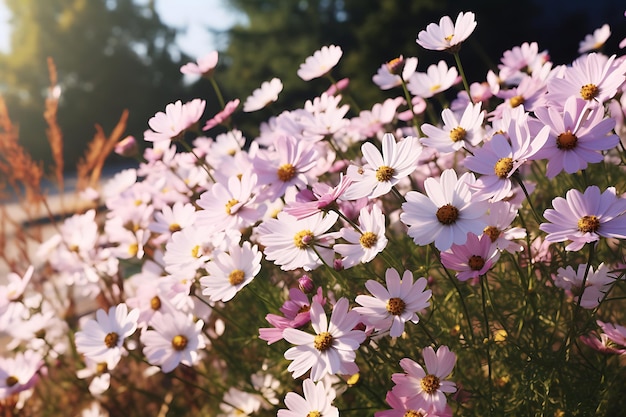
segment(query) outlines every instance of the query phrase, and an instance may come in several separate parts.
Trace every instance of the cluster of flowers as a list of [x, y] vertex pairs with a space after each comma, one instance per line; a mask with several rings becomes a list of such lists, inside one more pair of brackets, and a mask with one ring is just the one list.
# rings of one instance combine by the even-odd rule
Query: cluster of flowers
[[[532, 208], [535, 186], [529, 179], [543, 177], [543, 181], [578, 173], [595, 164], [621, 165], [619, 133], [626, 133], [626, 58], [592, 52], [606, 41], [606, 28], [581, 41], [581, 56], [569, 65], [555, 66], [536, 43], [525, 43], [504, 53], [497, 73], [490, 71], [485, 82], [467, 84], [458, 58], [460, 47], [476, 28], [474, 13], [461, 13], [454, 23], [447, 15], [418, 34], [417, 43], [427, 49], [445, 51], [457, 57], [457, 67], [448, 67], [445, 59], [418, 73], [418, 57], [400, 57], [382, 65], [372, 80], [383, 90], [405, 92], [352, 116], [342, 94], [350, 81], [333, 82], [330, 89], [299, 108], [271, 117], [252, 141], [231, 125], [231, 115], [239, 109], [240, 100], [222, 103], [223, 110], [199, 128], [206, 101], [174, 102], [150, 119], [144, 139], [152, 144], [143, 154], [139, 168], [122, 171], [97, 194], [107, 209], [101, 218], [94, 209], [71, 217], [59, 226], [59, 232], [37, 251], [55, 278], [37, 284], [45, 290], [28, 293], [33, 267], [21, 276], [10, 274], [9, 284], [0, 288], [0, 330], [11, 335], [10, 348], [24, 352], [0, 362], [0, 399], [29, 390], [43, 372], [43, 362], [76, 349], [86, 361], [78, 377], [90, 380], [89, 390], [96, 396], [106, 391], [119, 362], [130, 354], [142, 356], [154, 372], [172, 373], [179, 366], [193, 367], [210, 353], [210, 340], [222, 337], [229, 322], [216, 313], [258, 276], [289, 295], [277, 314], [267, 314], [267, 326], [256, 331], [267, 344], [289, 343], [283, 357], [294, 380], [303, 377], [301, 389], [286, 393], [280, 408], [278, 379], [265, 371], [254, 375], [256, 395], [231, 387], [223, 396], [222, 415], [250, 415], [262, 409], [278, 409], [278, 417], [324, 417], [340, 415], [333, 402], [340, 394], [337, 375], [358, 376], [358, 350], [375, 347], [385, 338], [401, 343], [409, 325], [418, 324], [433, 300], [432, 277], [416, 277], [405, 263], [412, 253], [398, 253], [397, 241], [412, 238], [414, 248], [425, 247], [445, 271], [455, 271], [457, 280], [484, 287], [490, 270], [506, 255], [524, 254], [528, 264], [550, 263], [555, 244], [567, 241], [566, 252], [575, 253], [589, 247], [588, 263], [563, 264], [548, 281], [566, 293], [576, 308], [596, 310], [622, 278], [619, 263], [594, 265], [593, 253], [602, 240], [617, 248], [626, 237], [626, 199], [612, 186], [587, 185], [554, 198], [542, 215]], [[388, 409], [376, 412], [377, 417], [453, 415], [448, 396], [459, 389], [451, 378], [458, 355], [434, 339], [420, 348], [423, 359], [406, 357], [397, 362], [386, 397]], [[65, 336], [69, 326], [57, 313], [60, 307], [40, 295], [59, 283], [86, 297], [101, 297], [110, 307], [82, 320], [70, 346]], [[581, 338], [600, 352], [626, 353], [626, 326], [598, 320], [596, 331]], [[305, 81], [329, 75], [342, 57], [342, 49], [333, 45], [319, 49], [300, 66], [297, 74]], [[283, 84], [277, 78], [263, 84], [244, 103], [243, 112], [258, 111], [277, 99]], [[219, 58], [217, 52], [181, 68], [181, 72], [212, 78]], [[438, 117], [423, 121], [437, 107], [426, 100], [450, 92], [463, 81], [464, 86]], [[345, 277], [356, 271], [385, 271], [358, 288]], [[536, 221], [538, 230], [514, 226], [526, 204], [527, 224]], [[130, 136], [117, 147], [121, 155], [137, 148]], [[213, 138], [200, 133], [222, 125], [229, 129]], [[123, 265], [135, 262], [141, 269], [127, 277]], [[473, 331], [469, 322], [465, 338]]]

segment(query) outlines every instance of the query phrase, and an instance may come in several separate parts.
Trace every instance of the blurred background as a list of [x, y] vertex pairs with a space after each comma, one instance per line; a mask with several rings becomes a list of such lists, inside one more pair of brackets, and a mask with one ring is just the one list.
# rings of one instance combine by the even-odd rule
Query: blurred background
[[[484, 80], [488, 69], [496, 69], [503, 52], [526, 41], [537, 41], [541, 50], [546, 50], [555, 64], [570, 63], [577, 55], [578, 44], [586, 34], [608, 22], [613, 34], [603, 49], [609, 54], [620, 53], [616, 45], [626, 36], [625, 6], [623, 0], [519, 0], [512, 2], [497, 0], [86, 0], [0, 0], [0, 94], [6, 102], [11, 118], [20, 127], [20, 141], [31, 153], [34, 159], [43, 161], [46, 167], [51, 163], [51, 151], [45, 136], [44, 103], [49, 84], [47, 58], [53, 57], [58, 73], [60, 100], [57, 120], [63, 132], [66, 170], [71, 171], [94, 134], [96, 123], [109, 133], [126, 108], [130, 113], [126, 133], [141, 139], [150, 117], [171, 102], [199, 97], [208, 100], [204, 120], [220, 110], [215, 94], [207, 81], [182, 76], [179, 67], [213, 50], [220, 52], [216, 78], [226, 99], [245, 98], [264, 81], [278, 76], [285, 86], [273, 110], [293, 109], [328, 88], [327, 80], [301, 81], [295, 72], [302, 61], [323, 45], [337, 44], [345, 53], [334, 73], [336, 79], [347, 77], [351, 79], [350, 92], [366, 108], [388, 96], [370, 81], [381, 64], [401, 54], [419, 57], [418, 71], [425, 71], [429, 64], [445, 58], [452, 65], [451, 55], [425, 51], [414, 42], [418, 32], [445, 14], [455, 18], [459, 11], [474, 11], [478, 27], [460, 52], [470, 82]], [[237, 113], [235, 121], [242, 126], [255, 126], [270, 113], [254, 114]], [[114, 155], [109, 158], [109, 165], [120, 163], [122, 159]]]

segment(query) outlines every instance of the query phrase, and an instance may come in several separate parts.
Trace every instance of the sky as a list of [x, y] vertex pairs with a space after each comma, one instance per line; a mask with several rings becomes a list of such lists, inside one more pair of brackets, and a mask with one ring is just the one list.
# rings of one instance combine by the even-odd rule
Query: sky
[[[192, 57], [197, 58], [221, 46], [206, 27], [216, 30], [224, 30], [239, 22], [243, 21], [243, 17], [230, 10], [227, 4], [227, 0], [156, 0], [155, 6], [163, 22], [168, 25], [182, 30], [177, 39], [178, 46], [181, 50]], [[10, 15], [3, 1], [0, 0], [0, 52], [7, 52], [10, 47]], [[149, 2], [146, 0], [135, 0], [140, 4]]]

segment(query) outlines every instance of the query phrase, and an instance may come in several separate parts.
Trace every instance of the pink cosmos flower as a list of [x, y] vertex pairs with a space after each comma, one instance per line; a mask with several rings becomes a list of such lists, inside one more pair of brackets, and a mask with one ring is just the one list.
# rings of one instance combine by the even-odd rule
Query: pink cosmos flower
[[135, 308], [129, 312], [126, 304], [122, 303], [110, 308], [107, 313], [103, 309], [99, 309], [96, 313], [96, 320], [90, 319], [82, 326], [82, 330], [76, 333], [75, 338], [76, 350], [93, 360], [99, 362], [106, 362], [110, 364], [116, 364], [126, 351], [123, 345], [126, 338], [133, 334], [136, 331], [140, 310]]
[[585, 344], [591, 348], [601, 353], [606, 354], [614, 354], [618, 355], [626, 353], [626, 348], [617, 348], [612, 340], [604, 333], [599, 334], [598, 336], [596, 332], [592, 332], [585, 335], [580, 335], [580, 340]]
[[313, 185], [311, 190], [307, 189], [301, 190], [296, 194], [295, 201], [287, 204], [283, 210], [298, 219], [302, 219], [322, 211], [327, 211], [333, 208], [338, 199], [341, 198], [346, 190], [353, 181], [348, 177], [341, 175], [338, 186], [332, 187], [327, 184], [318, 182]]
[[39, 379], [39, 371], [44, 365], [44, 361], [41, 355], [32, 350], [28, 350], [24, 352], [19, 352], [13, 357], [0, 357], [0, 399], [5, 399], [14, 394], [30, 389], [36, 384]]
[[242, 246], [236, 245], [232, 245], [227, 253], [223, 252], [216, 255], [211, 262], [207, 264], [206, 268], [208, 275], [200, 278], [200, 284], [202, 287], [202, 294], [209, 296], [211, 302], [221, 301], [225, 302], [229, 301], [245, 286], [251, 282], [261, 269], [261, 263], [262, 253], [258, 249], [256, 245], [252, 246], [249, 241], [245, 241]]
[[367, 163], [362, 168], [353, 165], [348, 168], [347, 175], [353, 182], [344, 195], [345, 199], [352, 200], [364, 197], [375, 198], [388, 193], [392, 187], [415, 170], [421, 149], [416, 137], [409, 136], [398, 142], [394, 138], [393, 134], [387, 133], [382, 138], [382, 153], [370, 142], [364, 143], [360, 149]]
[[200, 228], [194, 227], [193, 224], [184, 229], [174, 232], [166, 245], [166, 250], [164, 255], [165, 269], [172, 274], [176, 273], [193, 276], [198, 268], [204, 267], [205, 263], [209, 261], [209, 255], [205, 250], [208, 237], [205, 231]]
[[334, 257], [334, 251], [327, 248], [334, 240], [331, 234], [326, 233], [336, 222], [338, 218], [338, 213], [330, 212], [325, 215], [321, 212], [299, 220], [284, 212], [280, 212], [275, 219], [268, 219], [259, 226], [258, 230], [260, 243], [265, 246], [264, 254], [267, 260], [273, 261], [284, 270], [290, 270], [301, 268], [308, 271], [317, 268], [325, 262], [331, 264]]
[[542, 148], [535, 155], [535, 159], [548, 159], [546, 176], [552, 178], [562, 171], [571, 174], [587, 167], [588, 163], [600, 163], [604, 158], [601, 152], [614, 148], [619, 142], [619, 137], [615, 134], [609, 134], [615, 126], [615, 119], [604, 116], [604, 109], [600, 107], [589, 108], [584, 99], [570, 96], [565, 103], [562, 111], [550, 106], [537, 108], [535, 112], [536, 117], [545, 125], [551, 127], [548, 139]]
[[518, 121], [512, 120], [507, 130], [508, 138], [502, 134], [496, 134], [479, 149], [475, 150], [474, 154], [467, 157], [463, 163], [466, 168], [481, 175], [472, 188], [478, 190], [474, 197], [482, 199], [489, 199], [494, 202], [499, 201], [508, 196], [512, 189], [511, 176], [515, 174], [520, 166], [529, 160], [538, 158], [535, 155], [548, 140], [550, 128], [545, 125], [538, 133], [532, 132], [527, 123], [523, 119]]
[[436, 351], [430, 346], [423, 349], [423, 354], [426, 370], [419, 364], [408, 358], [401, 359], [400, 364], [405, 373], [397, 373], [392, 375], [392, 380], [396, 384], [391, 391], [399, 397], [406, 397], [408, 406], [412, 409], [417, 409], [421, 408], [438, 412], [445, 412], [447, 403], [446, 394], [456, 392], [455, 382], [443, 380], [452, 372], [456, 362], [456, 355], [450, 351], [448, 347], [442, 345]]
[[216, 126], [225, 122], [234, 112], [238, 107], [240, 103], [240, 99], [235, 99], [230, 101], [225, 105], [224, 109], [219, 112], [214, 116], [206, 122], [202, 130], [205, 131], [209, 130]]
[[526, 235], [526, 230], [519, 227], [510, 227], [518, 212], [510, 202], [506, 201], [499, 201], [490, 205], [489, 212], [485, 219], [487, 225], [483, 231], [483, 234], [488, 235], [492, 243], [500, 250], [505, 250], [511, 253], [517, 252], [523, 250], [523, 246], [514, 240], [523, 239]]
[[248, 97], [244, 103], [243, 110], [245, 112], [253, 112], [263, 108], [269, 104], [276, 101], [280, 92], [282, 91], [283, 85], [279, 78], [272, 78], [274, 79], [262, 83], [260, 88], [253, 91], [252, 95]]
[[543, 65], [549, 59], [547, 51], [539, 52], [538, 46], [537, 42], [528, 43], [524, 41], [520, 46], [516, 46], [511, 49], [504, 52], [501, 60], [501, 64], [498, 65], [499, 71], [499, 79], [508, 84], [518, 84], [523, 76], [533, 72], [534, 69]]
[[605, 43], [611, 34], [610, 26], [608, 24], [604, 24], [603, 26], [599, 28], [594, 30], [593, 34], [587, 34], [583, 40], [579, 44], [578, 53], [580, 54], [591, 51], [600, 49]]
[[325, 46], [318, 50], [313, 55], [306, 58], [305, 62], [301, 64], [297, 72], [298, 76], [305, 81], [320, 77], [329, 72], [339, 61], [342, 55], [342, 51], [340, 47], [333, 45]]
[[434, 50], [445, 50], [455, 52], [460, 48], [462, 42], [467, 39], [477, 26], [474, 13], [470, 12], [460, 12], [455, 22], [448, 16], [444, 16], [440, 19], [439, 24], [431, 23], [423, 30], [419, 32], [416, 42], [425, 49]]
[[616, 54], [609, 57], [596, 53], [591, 53], [580, 57], [573, 62], [571, 67], [565, 67], [563, 77], [553, 77], [548, 80], [548, 87], [547, 100], [557, 106], [562, 106], [570, 96], [580, 97], [585, 100], [591, 105], [598, 105], [605, 102], [614, 97], [626, 78], [626, 60], [616, 60]]
[[500, 256], [497, 246], [492, 243], [490, 237], [484, 234], [479, 237], [472, 233], [468, 233], [466, 242], [462, 245], [453, 244], [451, 248], [445, 252], [441, 252], [441, 261], [444, 266], [457, 272], [456, 277], [461, 281], [466, 281], [469, 279], [476, 279], [485, 274], [491, 269]]
[[322, 306], [315, 301], [312, 302], [310, 312], [311, 322], [315, 335], [291, 328], [284, 329], [283, 338], [296, 346], [289, 348], [284, 355], [287, 360], [293, 360], [288, 367], [294, 378], [298, 378], [310, 369], [311, 373], [310, 378], [314, 381], [318, 381], [328, 374], [332, 375], [337, 374], [351, 375], [358, 372], [358, 367], [355, 363], [356, 351], [364, 340], [366, 336], [363, 331], [354, 329], [360, 320], [360, 315], [355, 311], [348, 311], [348, 299], [340, 298], [335, 305], [329, 322]]
[[359, 133], [360, 139], [364, 140], [373, 137], [378, 137], [385, 128], [385, 126], [393, 122], [397, 115], [398, 107], [406, 103], [402, 97], [397, 97], [393, 99], [387, 99], [383, 102], [374, 104], [371, 110], [364, 110], [360, 112], [358, 117], [350, 119], [350, 130], [354, 129]]
[[594, 267], [589, 267], [584, 289], [582, 286], [587, 264], [579, 264], [577, 270], [568, 265], [567, 268], [559, 268], [557, 274], [554, 278], [554, 285], [564, 290], [572, 296], [576, 303], [582, 294], [582, 298], [580, 302], [580, 306], [587, 309], [595, 309], [603, 299], [611, 286], [616, 280], [615, 276], [608, 274], [608, 267], [602, 262], [594, 272]]
[[412, 75], [408, 82], [407, 87], [412, 94], [426, 99], [432, 97], [438, 93], [445, 91], [458, 82], [458, 70], [454, 67], [449, 68], [445, 61], [441, 60], [437, 65], [433, 64], [429, 66], [426, 73], [416, 72]]
[[287, 393], [284, 401], [287, 408], [278, 410], [277, 417], [339, 417], [339, 410], [331, 404], [336, 396], [334, 390], [329, 390], [322, 381], [315, 383], [312, 379], [308, 378], [302, 382], [303, 393], [303, 397], [293, 392]]
[[557, 197], [552, 201], [553, 209], [548, 209], [543, 213], [547, 222], [539, 225], [539, 229], [547, 233], [546, 240], [552, 242], [572, 241], [564, 248], [569, 251], [578, 251], [587, 243], [598, 241], [600, 237], [626, 239], [626, 200], [616, 196], [616, 191], [614, 187], [609, 187], [602, 194], [596, 185], [585, 188], [584, 194], [575, 189], [567, 191], [565, 198]]
[[400, 220], [409, 227], [408, 234], [417, 245], [424, 245], [434, 242], [436, 247], [440, 250], [446, 250], [454, 244], [462, 244], [466, 241], [468, 232], [480, 235], [486, 225], [484, 219], [488, 207], [486, 203], [474, 200], [470, 186], [476, 181], [472, 173], [465, 173], [459, 179], [453, 168], [444, 171], [439, 179], [433, 178], [427, 178], [424, 183], [426, 195], [413, 191], [406, 193], [406, 201], [402, 206], [403, 211], [400, 215]]
[[[266, 320], [274, 327], [270, 328], [259, 328], [259, 338], [266, 341], [271, 344], [283, 338], [283, 330], [287, 328], [299, 328], [310, 322], [310, 311], [311, 301], [305, 293], [299, 288], [292, 288], [289, 292], [289, 299], [285, 301], [280, 309], [284, 316], [273, 314], [266, 315]], [[322, 294], [322, 288], [318, 287], [316, 294], [311, 299], [324, 307], [326, 301]]]
[[172, 371], [181, 363], [188, 366], [193, 366], [199, 358], [199, 350], [205, 347], [204, 337], [201, 332], [205, 322], [199, 320], [194, 322], [192, 317], [179, 311], [173, 311], [169, 314], [155, 313], [152, 320], [150, 329], [142, 332], [140, 339], [143, 345], [143, 352], [148, 362], [161, 367], [162, 372], [167, 373]]
[[443, 110], [441, 116], [444, 123], [443, 129], [426, 123], [422, 124], [421, 129], [427, 137], [419, 140], [425, 146], [433, 147], [440, 152], [453, 152], [465, 147], [478, 145], [483, 139], [484, 131], [482, 125], [484, 118], [484, 113], [481, 109], [482, 103], [475, 104], [469, 103], [462, 113], [460, 120], [454, 112], [447, 108]]
[[413, 282], [413, 273], [406, 269], [401, 279], [398, 271], [392, 268], [388, 268], [385, 275], [387, 289], [376, 280], [368, 280], [364, 285], [373, 296], [363, 295], [356, 296], [355, 301], [362, 306], [353, 309], [360, 313], [366, 323], [383, 332], [389, 331], [390, 337], [398, 337], [403, 334], [405, 323], [410, 321], [416, 324], [420, 321], [417, 313], [422, 311], [430, 305], [431, 290], [426, 290], [427, 280], [422, 277]]
[[210, 76], [213, 72], [217, 64], [218, 60], [218, 51], [213, 51], [208, 54], [204, 56], [197, 59], [196, 63], [188, 63], [184, 65], [180, 68], [181, 73], [185, 74], [189, 74], [206, 76]]
[[333, 249], [343, 256], [342, 261], [343, 268], [349, 268], [356, 265], [369, 262], [386, 247], [388, 240], [385, 236], [385, 217], [381, 210], [378, 206], [374, 205], [370, 207], [365, 207], [361, 209], [359, 217], [359, 231], [355, 230], [352, 226], [342, 228], [338, 235], [347, 241], [347, 244], [339, 243], [334, 245]]
[[383, 90], [388, 90], [402, 85], [402, 81], [408, 81], [416, 70], [418, 63], [418, 58], [414, 57], [404, 58], [401, 54], [401, 56], [381, 65], [377, 72], [377, 74], [372, 77], [372, 81]]
[[299, 140], [293, 136], [279, 136], [275, 142], [275, 151], [258, 152], [253, 160], [253, 169], [257, 176], [259, 185], [269, 185], [264, 191], [265, 197], [271, 201], [282, 196], [289, 187], [305, 188], [309, 181], [305, 174], [316, 166], [318, 162], [319, 154], [312, 144]]
[[447, 404], [443, 411], [439, 412], [431, 410], [429, 411], [422, 408], [414, 409], [410, 408], [407, 404], [407, 397], [399, 397], [391, 391], [388, 391], [385, 400], [392, 408], [388, 410], [379, 411], [374, 414], [374, 417], [452, 417], [452, 410]]
[[603, 322], [599, 320], [595, 323], [597, 323], [609, 340], [618, 345], [626, 348], [626, 327], [618, 324]]
[[183, 131], [197, 122], [202, 115], [206, 104], [205, 100], [196, 99], [184, 104], [179, 100], [166, 106], [165, 112], [157, 112], [154, 116], [149, 119], [148, 124], [152, 130], [147, 130], [144, 134], [144, 140], [152, 142], [167, 142], [179, 139], [182, 135]]
[[154, 212], [154, 220], [149, 224], [148, 228], [153, 232], [160, 234], [162, 237], [159, 242], [167, 240], [171, 235], [172, 233], [180, 230], [194, 223], [196, 216], [196, 210], [193, 204], [178, 202], [172, 206], [166, 205], [159, 211]]

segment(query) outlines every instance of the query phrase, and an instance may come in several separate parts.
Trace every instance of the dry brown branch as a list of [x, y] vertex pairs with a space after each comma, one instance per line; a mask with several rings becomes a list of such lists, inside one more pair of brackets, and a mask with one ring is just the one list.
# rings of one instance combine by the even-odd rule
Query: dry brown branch
[[95, 125], [96, 133], [93, 139], [89, 144], [84, 157], [80, 159], [77, 165], [78, 182], [77, 187], [77, 191], [81, 191], [89, 187], [95, 187], [99, 180], [101, 175], [102, 169], [107, 158], [113, 150], [117, 142], [123, 137], [128, 117], [128, 110], [124, 110], [117, 124], [108, 138], [106, 136], [101, 126], [97, 124]]
[[53, 59], [49, 56], [47, 61], [49, 74], [50, 84], [47, 97], [45, 101], [45, 106], [44, 117], [48, 126], [46, 133], [51, 149], [54, 162], [54, 173], [58, 184], [59, 190], [62, 196], [64, 189], [64, 179], [63, 172], [64, 168], [63, 147], [63, 137], [62, 132], [57, 122], [58, 100], [58, 96], [57, 71]]

